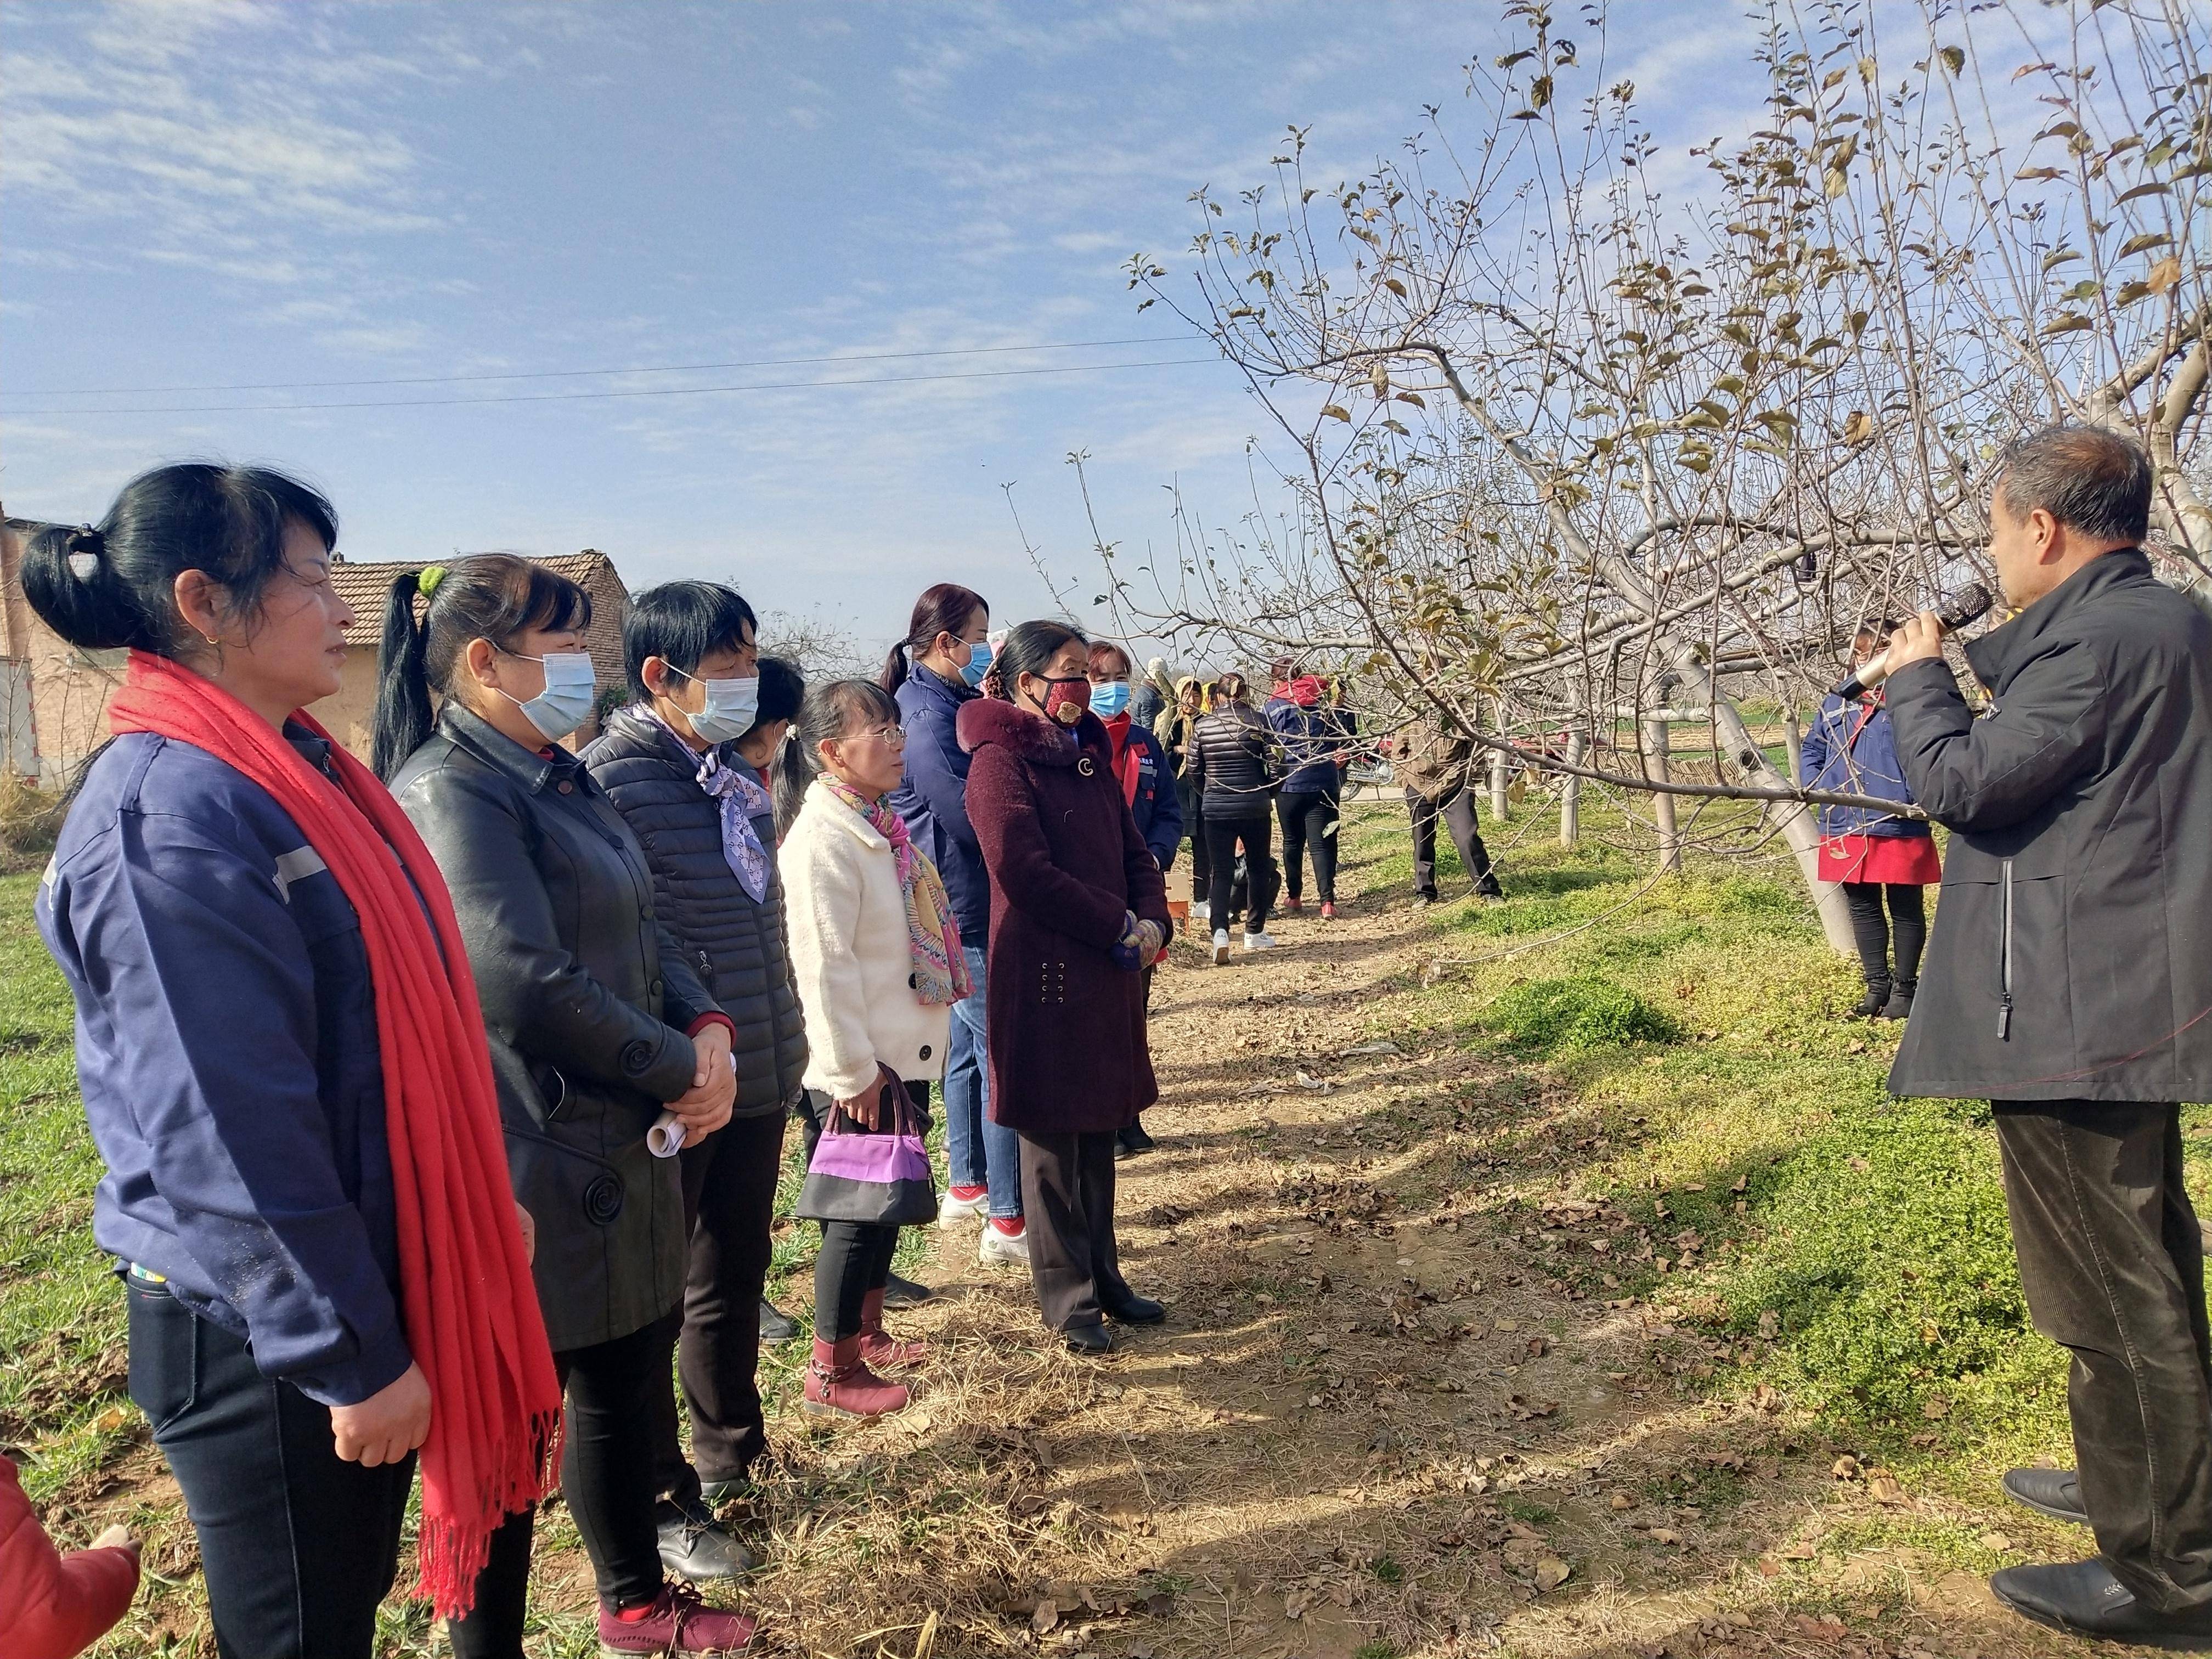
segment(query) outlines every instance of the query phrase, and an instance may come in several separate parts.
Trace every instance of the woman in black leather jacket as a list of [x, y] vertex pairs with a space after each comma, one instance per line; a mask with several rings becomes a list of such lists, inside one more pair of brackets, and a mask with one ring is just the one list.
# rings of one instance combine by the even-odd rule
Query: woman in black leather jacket
[[[536, 1223], [535, 1273], [550, 1344], [568, 1395], [563, 1490], [596, 1573], [603, 1653], [733, 1651], [750, 1638], [750, 1620], [709, 1608], [664, 1575], [655, 1522], [654, 1393], [671, 1390], [665, 1356], [686, 1273], [679, 1164], [649, 1150], [647, 1137], [665, 1109], [689, 1145], [727, 1122], [733, 1093], [730, 1024], [656, 917], [652, 877], [639, 842], [561, 739], [588, 716], [595, 691], [584, 641], [591, 603], [575, 585], [519, 556], [488, 554], [395, 582], [386, 620], [376, 727], [375, 762], [436, 859], [450, 888], [483, 1004], [516, 1198]], [[526, 1510], [496, 1534], [471, 1614], [452, 1627], [460, 1659], [520, 1659], [532, 1522]], [[434, 728], [429, 715], [433, 687], [446, 696]]]
[[772, 708], [751, 607], [727, 586], [686, 580], [638, 593], [623, 627], [631, 703], [609, 715], [604, 733], [582, 752], [585, 767], [644, 847], [662, 920], [720, 1008], [733, 1021], [736, 1094], [730, 1125], [680, 1156], [690, 1255], [680, 1344], [680, 1377], [692, 1428], [690, 1462], [681, 1451], [672, 1393], [658, 1395], [661, 1553], [667, 1567], [695, 1580], [746, 1571], [751, 1559], [717, 1522], [708, 1504], [742, 1486], [767, 1440], [756, 1377], [762, 1290], [771, 1258], [770, 1233], [787, 1109], [801, 1097], [807, 1038], [786, 940], [785, 893], [776, 871], [773, 800], [739, 751], [757, 723], [787, 724], [798, 709], [785, 675]]

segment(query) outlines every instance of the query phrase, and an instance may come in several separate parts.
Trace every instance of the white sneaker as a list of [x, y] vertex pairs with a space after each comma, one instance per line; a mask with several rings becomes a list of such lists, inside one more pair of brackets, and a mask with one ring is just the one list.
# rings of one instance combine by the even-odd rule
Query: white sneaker
[[1190, 904], [1189, 914], [1193, 918], [1202, 921], [1210, 920], [1210, 902], [1206, 901], [1194, 901]]
[[[1243, 950], [1248, 952], [1279, 948], [1278, 942], [1265, 932], [1255, 933], [1247, 930], [1243, 937]], [[1226, 951], [1226, 933], [1217, 936], [1221, 942], [1218, 945], [1218, 951]]]
[[987, 1221], [982, 1230], [978, 1252], [978, 1261], [985, 1266], [1027, 1267], [1030, 1260], [1030, 1240], [1025, 1228], [1020, 1234], [1009, 1235]]
[[973, 1199], [962, 1200], [948, 1187], [941, 1195], [937, 1223], [940, 1229], [953, 1230], [982, 1214], [987, 1208], [988, 1200], [988, 1190], [977, 1193]]
[[1229, 932], [1225, 929], [1215, 929], [1213, 935], [1213, 957], [1215, 966], [1225, 965], [1230, 958], [1231, 944]]

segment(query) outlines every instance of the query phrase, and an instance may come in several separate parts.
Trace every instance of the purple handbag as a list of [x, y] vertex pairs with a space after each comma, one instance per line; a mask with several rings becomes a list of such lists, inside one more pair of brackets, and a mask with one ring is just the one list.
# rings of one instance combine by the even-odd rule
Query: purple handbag
[[889, 1132], [870, 1132], [849, 1127], [844, 1113], [833, 1108], [819, 1137], [793, 1212], [800, 1219], [896, 1227], [926, 1224], [936, 1218], [938, 1202], [931, 1164], [904, 1091], [885, 1085], [882, 1103], [893, 1108], [894, 1122]]

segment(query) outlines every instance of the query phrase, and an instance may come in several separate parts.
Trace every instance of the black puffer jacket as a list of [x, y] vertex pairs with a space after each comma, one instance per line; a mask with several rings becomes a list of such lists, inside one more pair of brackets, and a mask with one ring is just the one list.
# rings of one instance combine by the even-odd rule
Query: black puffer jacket
[[1283, 750], [1278, 737], [1258, 713], [1243, 703], [1230, 703], [1195, 721], [1188, 749], [1184, 775], [1201, 791], [1204, 817], [1222, 822], [1266, 817], [1283, 775]]
[[515, 1196], [538, 1224], [534, 1272], [550, 1345], [556, 1352], [600, 1344], [635, 1332], [674, 1308], [683, 1291], [687, 1256], [678, 1160], [653, 1158], [644, 1139], [664, 1104], [690, 1089], [697, 1057], [688, 1029], [715, 1008], [656, 918], [652, 878], [638, 842], [574, 756], [556, 747], [549, 758], [512, 741], [454, 701], [446, 702], [433, 734], [392, 778], [392, 791], [434, 857], [449, 890], [481, 1000]]
[[[807, 1054], [805, 1027], [788, 953], [784, 891], [772, 861], [776, 836], [771, 815], [754, 818], [754, 828], [771, 855], [771, 873], [764, 901], [756, 905], [730, 868], [722, 847], [719, 805], [696, 782], [697, 757], [653, 720], [631, 708], [611, 714], [603, 734], [581, 752], [586, 769], [643, 846], [653, 874], [659, 917], [737, 1030], [733, 1048], [738, 1091], [733, 1115], [757, 1115], [781, 1110], [799, 1094]], [[726, 764], [743, 766], [734, 754], [725, 754]]]

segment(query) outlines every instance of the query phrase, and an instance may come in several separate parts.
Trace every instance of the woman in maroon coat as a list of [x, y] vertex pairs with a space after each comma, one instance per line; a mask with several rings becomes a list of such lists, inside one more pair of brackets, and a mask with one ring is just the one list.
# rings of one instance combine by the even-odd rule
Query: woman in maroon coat
[[970, 754], [967, 808], [992, 884], [988, 1017], [992, 1119], [1019, 1133], [1031, 1267], [1044, 1319], [1077, 1352], [1103, 1352], [1112, 1346], [1103, 1321], [1154, 1324], [1166, 1316], [1160, 1304], [1136, 1296], [1120, 1273], [1114, 1231], [1115, 1135], [1157, 1097], [1143, 1006], [1142, 969], [1163, 951], [1170, 930], [1160, 870], [1135, 826], [1113, 770], [1110, 738], [1089, 708], [1088, 642], [1076, 629], [1042, 620], [1012, 629], [996, 658], [988, 696], [962, 706], [957, 739]]

